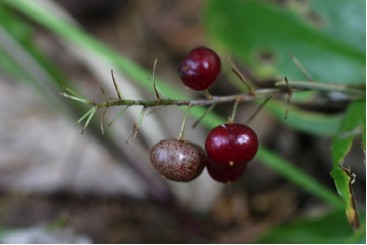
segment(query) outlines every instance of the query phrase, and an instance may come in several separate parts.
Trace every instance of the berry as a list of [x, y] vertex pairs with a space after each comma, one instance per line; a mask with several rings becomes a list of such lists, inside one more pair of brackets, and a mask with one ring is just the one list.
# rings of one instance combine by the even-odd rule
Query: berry
[[241, 178], [244, 173], [245, 173], [246, 167], [247, 166], [245, 163], [234, 165], [236, 166], [232, 166], [225, 164], [219, 163], [209, 159], [207, 165], [207, 169], [210, 176], [215, 180], [219, 182], [230, 183], [234, 182]]
[[181, 79], [186, 86], [194, 90], [204, 90], [214, 83], [221, 69], [221, 62], [219, 56], [212, 50], [206, 47], [197, 47], [190, 51], [187, 56], [182, 59], [179, 65], [178, 70]]
[[200, 175], [207, 163], [207, 158], [205, 152], [201, 147], [197, 145], [184, 140], [172, 139], [166, 139], [159, 142], [151, 148], [150, 159], [151, 163], [158, 173], [170, 180], [186, 182], [194, 179]]
[[229, 123], [220, 125], [212, 129], [209, 133], [206, 139], [205, 146], [206, 151], [208, 155], [209, 159], [218, 163], [227, 164], [231, 166], [239, 164], [247, 163], [249, 161], [255, 156], [258, 149], [258, 141], [256, 133], [249, 127], [242, 124], [233, 123]]

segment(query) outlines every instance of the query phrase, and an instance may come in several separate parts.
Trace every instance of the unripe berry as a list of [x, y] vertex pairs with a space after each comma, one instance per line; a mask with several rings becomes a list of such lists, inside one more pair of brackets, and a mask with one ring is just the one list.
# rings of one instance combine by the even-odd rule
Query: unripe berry
[[197, 145], [184, 140], [172, 139], [166, 139], [159, 142], [151, 148], [150, 159], [151, 163], [158, 173], [164, 177], [171, 180], [185, 182], [193, 180], [201, 174], [207, 162], [207, 158], [205, 152], [201, 147]]

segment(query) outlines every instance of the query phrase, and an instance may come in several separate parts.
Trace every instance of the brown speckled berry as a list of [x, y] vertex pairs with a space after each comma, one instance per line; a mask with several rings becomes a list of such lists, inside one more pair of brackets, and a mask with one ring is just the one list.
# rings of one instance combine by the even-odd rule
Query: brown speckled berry
[[151, 148], [150, 159], [151, 163], [158, 173], [166, 178], [171, 180], [185, 182], [193, 180], [201, 174], [203, 170], [206, 165], [207, 159], [205, 152], [201, 147], [197, 145], [184, 140], [172, 139], [166, 139], [159, 142]]

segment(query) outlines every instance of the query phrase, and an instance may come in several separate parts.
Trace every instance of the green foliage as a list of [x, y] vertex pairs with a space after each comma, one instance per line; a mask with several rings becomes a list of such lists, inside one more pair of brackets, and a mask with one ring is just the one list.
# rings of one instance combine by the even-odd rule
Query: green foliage
[[331, 150], [332, 151], [333, 167], [331, 174], [333, 176], [337, 190], [344, 202], [348, 220], [354, 227], [358, 227], [358, 218], [351, 185], [354, 178], [348, 167], [348, 163], [345, 163], [344, 160], [351, 148], [353, 142], [356, 137], [361, 137], [363, 131], [365, 126], [366, 110], [366, 103], [363, 99], [362, 101], [356, 101], [350, 104], [342, 122], [338, 134], [333, 139]]
[[363, 84], [365, 80], [365, 23], [360, 21], [365, 18], [365, 0], [338, 0], [308, 1], [303, 4], [285, 7], [276, 5], [264, 0], [231, 0], [225, 1], [213, 0], [208, 3], [206, 11], [208, 30], [214, 39], [245, 62], [260, 78], [272, 78], [276, 75], [286, 76], [292, 80], [303, 79], [302, 73], [297, 70], [289, 58], [288, 53], [295, 55], [302, 63], [315, 80], [323, 82], [332, 82], [356, 84]]
[[362, 229], [356, 234], [354, 236], [352, 230], [347, 221], [342, 211], [336, 211], [328, 214], [322, 217], [314, 218], [303, 218], [293, 221], [293, 222], [276, 228], [263, 235], [256, 243], [278, 243], [293, 244], [299, 243], [314, 244], [325, 243], [329, 244], [352, 243], [365, 243], [365, 226], [362, 226]]
[[[305, 77], [288, 55], [293, 54], [301, 62], [313, 79], [319, 82], [361, 85], [365, 84], [365, 25], [358, 20], [365, 18], [365, 4], [364, 0], [352, 1], [342, 0], [308, 1], [304, 4], [289, 6], [279, 6], [264, 0], [230, 0], [226, 1], [212, 0], [206, 7], [206, 24], [209, 33], [218, 44], [236, 56], [247, 65], [259, 79], [272, 78], [277, 75], [281, 77], [285, 76], [292, 80], [301, 80]], [[287, 121], [283, 120], [284, 113], [286, 106], [281, 103], [270, 103], [267, 107], [273, 114], [289, 126], [302, 131], [319, 135], [329, 135], [335, 133], [340, 122], [340, 116], [328, 116], [321, 113], [310, 113], [304, 110], [291, 109], [295, 112], [290, 114]]]

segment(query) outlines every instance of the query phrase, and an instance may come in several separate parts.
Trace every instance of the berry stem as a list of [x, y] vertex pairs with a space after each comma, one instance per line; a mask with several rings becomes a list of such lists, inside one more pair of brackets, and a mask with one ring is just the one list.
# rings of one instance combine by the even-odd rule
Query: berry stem
[[231, 116], [229, 118], [228, 123], [232, 123], [234, 122], [237, 111], [238, 106], [239, 102], [239, 101], [237, 98], [234, 102], [234, 104]]
[[182, 122], [182, 125], [181, 126], [179, 135], [177, 139], [179, 140], [183, 140], [184, 138], [184, 132], [186, 124], [187, 117], [189, 113], [189, 112], [192, 107], [190, 104], [189, 107], [188, 107]]

